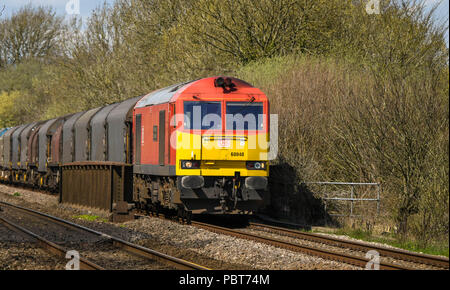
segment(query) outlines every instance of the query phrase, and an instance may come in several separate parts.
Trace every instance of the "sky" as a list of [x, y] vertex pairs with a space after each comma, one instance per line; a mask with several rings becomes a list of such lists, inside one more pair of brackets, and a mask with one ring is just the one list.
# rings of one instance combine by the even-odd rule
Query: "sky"
[[[70, 17], [70, 13], [77, 12], [76, 5], [69, 5], [75, 3], [79, 3], [79, 15], [85, 20], [90, 14], [92, 10], [106, 2], [107, 3], [113, 3], [115, 0], [0, 0], [0, 10], [5, 6], [2, 17], [8, 16], [14, 11], [18, 10], [22, 6], [31, 3], [34, 5], [38, 5], [51, 6], [55, 9], [58, 14], [63, 15]], [[438, 9], [437, 13], [438, 19], [446, 19], [448, 24], [449, 12], [449, 0], [443, 0], [442, 3]], [[426, 4], [431, 7], [431, 6], [436, 3], [440, 0], [425, 0]], [[449, 35], [447, 30], [446, 38], [448, 46], [449, 40]], [[67, 5], [69, 9], [65, 9]]]
[[[113, 3], [115, 0], [0, 0], [0, 11], [4, 5], [5, 8], [2, 17], [6, 16], [11, 15], [12, 12], [17, 11], [21, 7], [27, 4], [31, 3], [36, 6], [52, 6], [59, 15], [65, 15], [70, 18], [71, 12], [78, 15], [85, 19], [91, 14], [92, 10], [106, 2], [107, 3]], [[76, 7], [78, 5], [73, 5], [72, 3], [79, 3], [79, 15]], [[67, 11], [66, 6], [69, 6]]]
[[84, 17], [88, 16], [92, 10], [99, 6], [105, 2], [109, 3], [113, 3], [113, 0], [52, 0], [0, 0], [0, 6], [5, 6], [5, 11], [7, 14], [13, 12], [11, 11], [17, 10], [22, 6], [31, 3], [36, 6], [42, 5], [45, 6], [52, 6], [60, 14], [67, 14], [65, 10], [66, 6], [69, 2], [80, 2], [80, 14]]

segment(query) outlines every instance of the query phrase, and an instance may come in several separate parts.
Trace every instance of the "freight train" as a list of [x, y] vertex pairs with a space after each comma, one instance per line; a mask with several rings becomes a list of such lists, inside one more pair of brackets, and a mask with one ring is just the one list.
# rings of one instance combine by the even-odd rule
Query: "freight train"
[[[229, 77], [211, 77], [175, 85], [138, 97], [101, 107], [44, 121], [40, 121], [0, 130], [0, 180], [5, 183], [24, 185], [56, 192], [61, 189], [62, 169], [68, 165], [99, 166], [103, 164], [124, 164], [132, 168], [132, 187], [127, 202], [141, 209], [169, 208], [183, 214], [228, 214], [251, 213], [268, 204], [269, 200], [268, 184], [269, 166], [268, 162], [270, 122], [269, 101], [263, 92], [242, 80]], [[84, 182], [82, 170], [74, 176], [79, 184]]]

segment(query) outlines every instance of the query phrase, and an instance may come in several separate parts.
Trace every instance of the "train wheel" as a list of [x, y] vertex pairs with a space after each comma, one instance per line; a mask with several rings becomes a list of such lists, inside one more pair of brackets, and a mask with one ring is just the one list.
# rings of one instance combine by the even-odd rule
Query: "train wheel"
[[186, 224], [191, 224], [192, 218], [192, 212], [190, 211], [184, 211], [186, 212], [186, 216], [185, 221], [186, 219]]
[[187, 211], [182, 207], [178, 207], [177, 217], [179, 222], [186, 224], [190, 224], [191, 222], [192, 217], [192, 213], [191, 211]]

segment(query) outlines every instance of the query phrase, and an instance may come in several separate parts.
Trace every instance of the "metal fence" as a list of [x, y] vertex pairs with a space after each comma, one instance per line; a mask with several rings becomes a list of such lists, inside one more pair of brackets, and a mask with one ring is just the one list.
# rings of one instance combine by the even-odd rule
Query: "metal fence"
[[[325, 210], [326, 212], [330, 202], [334, 201], [341, 202], [346, 202], [350, 203], [350, 208], [348, 214], [340, 213], [329, 213], [330, 216], [343, 217], [360, 217], [360, 215], [354, 215], [355, 203], [360, 202], [376, 202], [376, 212], [379, 216], [380, 210], [381, 184], [377, 183], [364, 183], [342, 182], [305, 182], [306, 185], [318, 185], [323, 187], [328, 186], [332, 186], [336, 188], [343, 187], [350, 187], [349, 191], [344, 191], [326, 192], [328, 191], [321, 192], [321, 197], [324, 202]], [[356, 189], [361, 187], [375, 187], [375, 192], [374, 197], [366, 197], [367, 193], [361, 194], [363, 195], [357, 193]]]

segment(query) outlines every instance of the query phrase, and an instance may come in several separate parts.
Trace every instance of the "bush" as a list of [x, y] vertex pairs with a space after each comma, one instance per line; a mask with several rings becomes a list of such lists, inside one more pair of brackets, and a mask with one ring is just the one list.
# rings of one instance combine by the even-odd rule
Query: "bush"
[[323, 58], [310, 59], [290, 57], [282, 60], [276, 59], [247, 66], [236, 73], [262, 89], [269, 96], [272, 113], [279, 113], [279, 155], [277, 163], [282, 164], [286, 163], [295, 168], [300, 182], [321, 180], [326, 181], [381, 182], [383, 187], [383, 213], [389, 216], [403, 235], [411, 234], [425, 243], [431, 239], [448, 235], [448, 213], [449, 199], [448, 184], [448, 86], [443, 80], [448, 78], [448, 71], [441, 71], [441, 78], [430, 78], [430, 71], [417, 71], [406, 78], [399, 79], [387, 77], [381, 79], [369, 69]]

